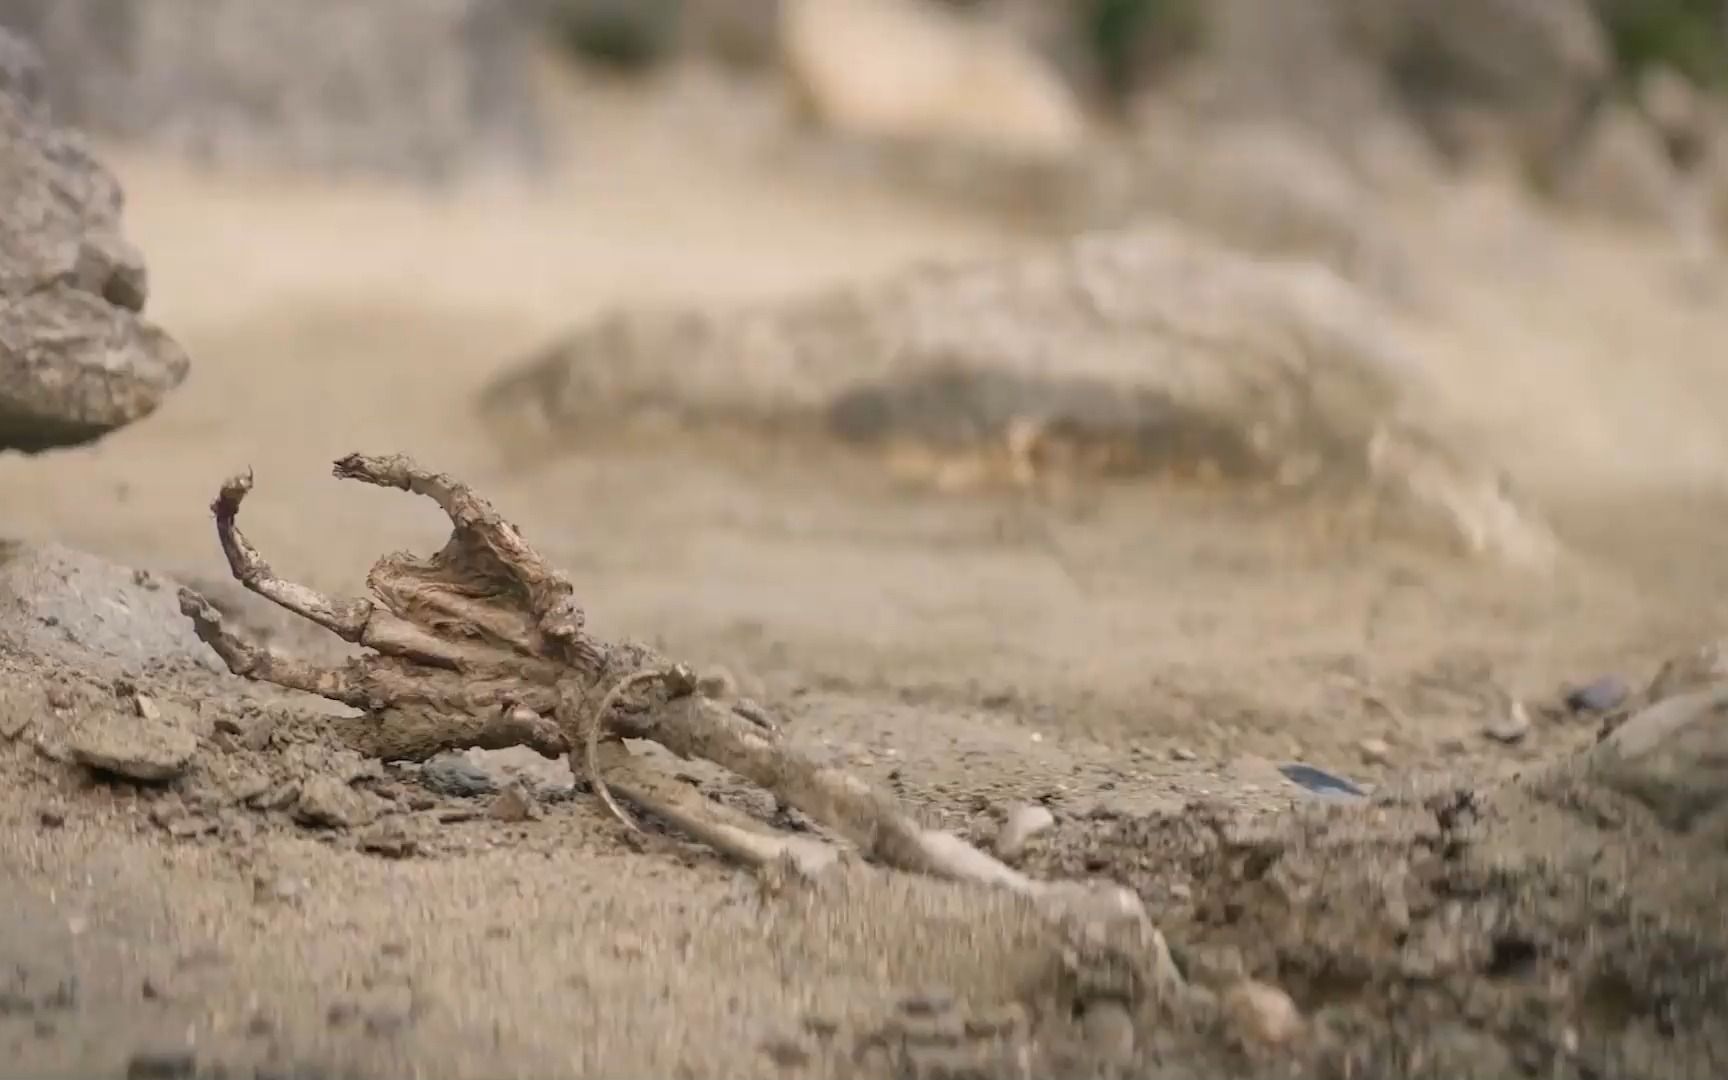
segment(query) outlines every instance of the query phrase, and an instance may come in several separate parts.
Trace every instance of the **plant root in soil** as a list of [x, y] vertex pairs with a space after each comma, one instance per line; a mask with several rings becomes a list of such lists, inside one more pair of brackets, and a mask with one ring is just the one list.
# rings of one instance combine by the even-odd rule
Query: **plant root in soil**
[[680, 758], [704, 758], [771, 792], [781, 804], [797, 809], [865, 859], [898, 870], [1007, 889], [1032, 900], [1053, 919], [1091, 932], [1131, 924], [1163, 975], [1171, 973], [1160, 940], [1133, 891], [1111, 884], [1035, 880], [949, 833], [923, 828], [897, 801], [841, 770], [819, 764], [796, 750], [753, 702], [723, 703], [700, 694], [692, 670], [638, 644], [607, 642], [590, 635], [569, 579], [549, 565], [493, 507], [465, 484], [402, 457], [349, 455], [334, 463], [334, 476], [423, 495], [440, 505], [454, 527], [444, 548], [428, 558], [397, 552], [378, 559], [367, 579], [372, 598], [334, 599], [279, 577], [236, 526], [239, 507], [254, 485], [250, 471], [227, 480], [211, 507], [232, 575], [246, 588], [369, 652], [336, 668], [317, 667], [247, 643], [224, 626], [221, 614], [196, 591], [181, 589], [179, 606], [203, 639], [238, 676], [314, 694], [357, 708], [365, 717], [345, 727], [343, 736], [361, 752], [380, 759], [422, 761], [447, 750], [525, 746], [549, 758], [565, 757], [620, 822], [636, 827], [611, 793], [732, 859], [757, 869], [783, 865], [810, 876], [846, 855], [830, 842], [783, 833], [660, 775], [624, 745], [623, 739], [651, 740]]

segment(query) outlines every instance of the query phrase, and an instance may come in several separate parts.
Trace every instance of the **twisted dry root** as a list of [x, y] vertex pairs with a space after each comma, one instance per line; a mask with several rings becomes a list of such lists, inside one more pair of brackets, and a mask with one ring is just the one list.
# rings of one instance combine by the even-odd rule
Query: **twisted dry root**
[[335, 476], [425, 495], [443, 507], [454, 528], [446, 546], [428, 558], [393, 553], [378, 561], [367, 578], [372, 597], [337, 600], [279, 577], [237, 528], [238, 508], [254, 486], [251, 472], [226, 481], [211, 508], [231, 572], [247, 588], [371, 653], [328, 670], [262, 650], [232, 634], [212, 606], [191, 590], [180, 590], [181, 610], [234, 674], [323, 696], [362, 709], [367, 717], [352, 734], [356, 745], [374, 757], [423, 760], [448, 749], [526, 745], [551, 758], [583, 751], [583, 767], [596, 794], [619, 820], [635, 828], [601, 775], [602, 741], [610, 745], [618, 791], [624, 799], [735, 859], [758, 867], [787, 858], [809, 870], [834, 860], [833, 846], [782, 834], [647, 772], [622, 744], [623, 737], [654, 741], [681, 758], [702, 757], [764, 788], [873, 860], [898, 869], [1000, 887], [1033, 898], [1053, 914], [1150, 926], [1136, 896], [1121, 888], [1037, 882], [950, 834], [924, 829], [894, 800], [841, 770], [820, 765], [798, 753], [754, 707], [727, 706], [698, 695], [690, 670], [636, 644], [605, 642], [588, 634], [570, 582], [546, 563], [486, 501], [452, 477], [427, 471], [405, 457], [347, 456], [335, 463]]

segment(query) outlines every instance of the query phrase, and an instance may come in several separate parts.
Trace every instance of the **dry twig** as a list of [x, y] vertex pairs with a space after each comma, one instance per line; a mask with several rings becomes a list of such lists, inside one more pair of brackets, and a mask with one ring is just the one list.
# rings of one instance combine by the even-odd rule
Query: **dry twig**
[[425, 559], [398, 552], [378, 560], [367, 579], [373, 597], [337, 600], [278, 577], [237, 528], [237, 511], [254, 484], [250, 472], [227, 481], [211, 508], [233, 576], [252, 591], [372, 652], [339, 668], [323, 669], [264, 651], [234, 636], [211, 605], [191, 590], [180, 590], [180, 608], [234, 674], [328, 697], [362, 709], [368, 718], [350, 734], [358, 750], [381, 759], [424, 760], [444, 750], [524, 745], [550, 757], [583, 755], [581, 769], [613, 814], [634, 829], [600, 774], [603, 742], [623, 798], [736, 860], [758, 866], [788, 858], [807, 870], [821, 867], [837, 855], [828, 845], [781, 834], [651, 773], [621, 744], [624, 738], [652, 740], [681, 758], [705, 758], [768, 790], [857, 848], [864, 857], [899, 869], [998, 886], [1050, 903], [1060, 913], [1145, 920], [1137, 900], [1124, 889], [1086, 890], [1069, 883], [1038, 883], [950, 834], [922, 828], [893, 800], [846, 773], [799, 755], [759, 713], [746, 705], [727, 706], [699, 695], [691, 671], [637, 644], [605, 642], [588, 634], [570, 582], [547, 564], [485, 500], [451, 477], [425, 470], [406, 458], [351, 455], [335, 462], [335, 476], [424, 495], [441, 505], [454, 527], [445, 548]]

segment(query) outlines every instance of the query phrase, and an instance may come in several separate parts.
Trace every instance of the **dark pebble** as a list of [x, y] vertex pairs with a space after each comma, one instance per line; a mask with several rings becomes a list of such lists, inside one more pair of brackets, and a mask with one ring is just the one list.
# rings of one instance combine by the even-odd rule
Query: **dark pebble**
[[494, 793], [498, 789], [495, 781], [483, 770], [466, 759], [458, 756], [446, 756], [427, 762], [422, 768], [420, 774], [421, 783], [429, 789], [445, 795], [460, 797], [475, 797]]
[[188, 1051], [163, 1051], [159, 1052], [141, 1052], [133, 1055], [128, 1063], [126, 1074], [128, 1080], [175, 1080], [193, 1075], [196, 1067], [195, 1057]]
[[1279, 765], [1279, 770], [1287, 779], [1312, 792], [1328, 796], [1345, 795], [1353, 797], [1364, 797], [1365, 793], [1350, 781], [1311, 766], [1300, 764]]
[[1630, 697], [1630, 690], [1626, 683], [1617, 676], [1608, 675], [1568, 691], [1564, 700], [1567, 708], [1574, 712], [1588, 712], [1605, 713], [1620, 707]]
[[947, 993], [939, 990], [932, 990], [912, 994], [902, 999], [899, 1004], [900, 1011], [907, 1016], [931, 1016], [947, 1012], [953, 1005], [953, 997]]
[[775, 1039], [763, 1044], [761, 1049], [775, 1064], [783, 1068], [795, 1068], [808, 1064], [811, 1056], [807, 1050], [794, 1041], [787, 1039]]

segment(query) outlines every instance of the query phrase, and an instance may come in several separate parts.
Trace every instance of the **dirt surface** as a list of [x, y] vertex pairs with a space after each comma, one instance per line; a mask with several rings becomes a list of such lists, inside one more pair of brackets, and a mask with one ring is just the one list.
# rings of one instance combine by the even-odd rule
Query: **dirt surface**
[[[626, 299], [729, 301], [860, 279], [924, 258], [1022, 250], [1034, 239], [837, 176], [777, 172], [694, 138], [689, 116], [603, 100], [577, 116], [590, 153], [550, 188], [422, 200], [377, 190], [202, 177], [114, 153], [138, 243], [151, 255], [155, 313], [196, 358], [192, 379], [155, 417], [92, 448], [0, 464], [12, 537], [59, 542], [151, 572], [132, 584], [222, 575], [207, 506], [224, 476], [254, 467], [247, 531], [282, 574], [346, 595], [381, 552], [442, 544], [446, 526], [422, 503], [332, 481], [328, 467], [342, 453], [404, 451], [474, 482], [575, 580], [595, 633], [641, 639], [699, 666], [724, 665], [740, 689], [780, 709], [793, 738], [905, 798], [931, 821], [986, 841], [1018, 802], [1044, 804], [1057, 822], [1023, 857], [1035, 874], [1113, 876], [1140, 891], [1199, 996], [1179, 1008], [1153, 995], [1074, 990], [1085, 971], [1023, 902], [871, 870], [778, 888], [666, 833], [633, 843], [559, 766], [515, 752], [412, 768], [364, 762], [328, 738], [329, 707], [232, 680], [181, 638], [99, 664], [7, 640], [0, 707], [0, 1044], [17, 1070], [43, 1076], [947, 1075], [1705, 1076], [1728, 1067], [1721, 841], [1667, 830], [1640, 807], [1581, 782], [1574, 754], [1595, 741], [1599, 718], [1542, 708], [1515, 742], [1489, 737], [1515, 697], [1548, 704], [1564, 686], [1612, 673], [1639, 687], [1664, 658], [1719, 636], [1727, 440], [1717, 416], [1728, 373], [1705, 343], [1727, 331], [1715, 279], [1681, 268], [1658, 239], [1551, 226], [1496, 189], [1461, 190], [1406, 222], [1453, 373], [1435, 416], [1471, 430], [1551, 514], [1572, 555], [1552, 576], [1528, 576], [1385, 545], [1337, 544], [1224, 494], [1136, 485], [1083, 487], [1054, 499], [929, 494], [836, 451], [664, 433], [526, 467], [505, 464], [472, 415], [477, 386], [587, 313]], [[119, 779], [74, 741], [118, 709], [196, 736], [189, 761], [156, 747], [151, 779]], [[1240, 975], [1281, 986], [1305, 1016], [1301, 1035], [1278, 1046], [1242, 1037]], [[91, 589], [51, 590], [30, 593], [35, 631], [88, 607]], [[237, 602], [234, 610], [285, 648], [318, 653], [335, 645]], [[1369, 801], [1316, 794], [1279, 770], [1303, 762], [1372, 791]], [[764, 797], [713, 772], [672, 762], [719, 799], [771, 814]], [[515, 769], [537, 793], [534, 815], [492, 809]], [[151, 617], [143, 599], [104, 620]]]

